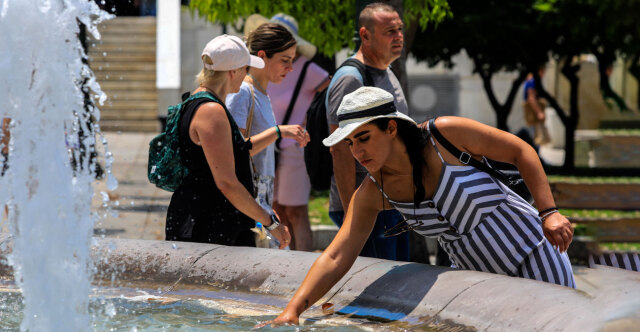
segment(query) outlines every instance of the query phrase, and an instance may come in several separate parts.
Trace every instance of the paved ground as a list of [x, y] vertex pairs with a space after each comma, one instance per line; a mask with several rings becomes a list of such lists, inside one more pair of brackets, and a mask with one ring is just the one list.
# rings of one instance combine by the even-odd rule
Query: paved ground
[[99, 218], [95, 224], [95, 233], [111, 237], [135, 239], [152, 239], [159, 240], [164, 239], [164, 230], [166, 211], [172, 193], [157, 188], [147, 180], [147, 167], [148, 143], [155, 134], [143, 133], [126, 133], [106, 132], [105, 136], [108, 142], [108, 146], [114, 157], [112, 172], [118, 182], [118, 187], [112, 191], [107, 190], [106, 180], [102, 180], [95, 183], [95, 196], [92, 203], [92, 211], [98, 211]]

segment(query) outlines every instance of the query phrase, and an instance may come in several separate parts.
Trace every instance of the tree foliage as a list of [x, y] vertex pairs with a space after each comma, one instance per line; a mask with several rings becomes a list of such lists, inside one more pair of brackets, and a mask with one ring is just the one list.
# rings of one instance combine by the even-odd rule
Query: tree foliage
[[[449, 68], [453, 66], [452, 57], [464, 49], [474, 64], [474, 70], [481, 78], [488, 98], [496, 114], [497, 127], [507, 131], [507, 119], [512, 108], [517, 91], [530, 69], [546, 62], [548, 58], [548, 45], [540, 46], [548, 42], [538, 23], [538, 14], [534, 8], [535, 0], [512, 1], [506, 0], [495, 0], [484, 2], [469, 0], [458, 0], [450, 3], [454, 18], [444, 22], [437, 26], [430, 26], [416, 37], [422, 43], [415, 43], [411, 51], [419, 61], [426, 61], [431, 67], [441, 62]], [[505, 100], [501, 103], [496, 96], [491, 81], [493, 75], [502, 71], [514, 71], [518, 73]]]
[[578, 92], [579, 80], [577, 73], [581, 65], [573, 60], [582, 53], [590, 53], [597, 56], [600, 76], [600, 86], [604, 101], [614, 100], [622, 111], [627, 108], [622, 99], [611, 89], [607, 69], [619, 55], [629, 57], [638, 47], [632, 44], [633, 40], [637, 44], [640, 36], [635, 17], [640, 7], [640, 0], [610, 1], [588, 0], [538, 0], [547, 7], [541, 13], [541, 26], [547, 27], [548, 34], [547, 39], [555, 41], [549, 49], [552, 54], [562, 65], [561, 73], [567, 78], [570, 84], [569, 101], [569, 112], [564, 111], [552, 97], [542, 89], [539, 79], [536, 77], [536, 84], [542, 94], [556, 110], [565, 127], [565, 155], [570, 157], [565, 159], [564, 169], [570, 169], [574, 167], [573, 157], [574, 153], [574, 134], [580, 117]]
[[[579, 119], [578, 102], [578, 72], [580, 65], [573, 60], [580, 54], [591, 53], [597, 56], [600, 63], [601, 89], [604, 97], [620, 101], [610, 87], [606, 70], [620, 54], [629, 60], [631, 73], [635, 70], [640, 79], [640, 35], [635, 16], [640, 10], [640, 0], [611, 1], [591, 0], [525, 0], [521, 1], [495, 0], [481, 2], [470, 0], [451, 1], [453, 19], [428, 28], [416, 37], [422, 43], [415, 43], [411, 51], [420, 61], [425, 61], [431, 66], [440, 63], [452, 68], [452, 57], [464, 49], [474, 63], [474, 70], [481, 78], [489, 100], [496, 113], [498, 128], [507, 129], [506, 122], [513, 102], [513, 98], [528, 71], [535, 74], [538, 66], [548, 61], [548, 56], [552, 55], [562, 65], [561, 73], [570, 81], [570, 105], [568, 111], [563, 110], [554, 98], [543, 89], [539, 77], [535, 78], [538, 89], [556, 110], [565, 127], [565, 145], [567, 156], [573, 156], [574, 145], [573, 136]], [[514, 71], [518, 74], [505, 101], [501, 102], [496, 98], [491, 82], [492, 75], [502, 71]], [[573, 168], [573, 158], [565, 158], [565, 168]]]
[[[192, 0], [189, 8], [213, 23], [237, 24], [239, 19], [245, 18], [254, 13], [259, 13], [267, 18], [281, 12], [295, 17], [298, 22], [300, 35], [318, 47], [319, 52], [331, 56], [345, 47], [353, 48], [355, 44], [353, 40], [356, 14], [355, 9], [355, 0], [319, 0], [275, 1], [253, 0]], [[436, 23], [440, 22], [451, 14], [447, 0], [405, 0], [403, 4], [404, 8], [404, 20], [407, 25], [417, 21], [423, 29], [431, 22]], [[238, 26], [238, 30], [243, 30]]]

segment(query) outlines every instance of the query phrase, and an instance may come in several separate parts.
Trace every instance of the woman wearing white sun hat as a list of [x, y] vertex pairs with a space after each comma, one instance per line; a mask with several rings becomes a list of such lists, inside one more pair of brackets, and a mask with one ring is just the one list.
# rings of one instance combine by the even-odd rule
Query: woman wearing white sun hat
[[[401, 212], [405, 220], [388, 231], [387, 235], [392, 236], [411, 230], [425, 236], [436, 237], [457, 268], [488, 272], [543, 281], [576, 288], [566, 250], [572, 239], [573, 232], [570, 222], [555, 209], [550, 188], [537, 154], [528, 144], [513, 135], [468, 119], [457, 117], [443, 117], [429, 123], [428, 128], [422, 129], [410, 118], [395, 110], [391, 93], [375, 87], [362, 87], [345, 96], [338, 110], [339, 128], [323, 141], [327, 147], [346, 140], [353, 155], [370, 173], [353, 195], [342, 227], [330, 245], [314, 263], [298, 290], [280, 316], [261, 325], [290, 323], [298, 324], [299, 315], [317, 301], [350, 269], [373, 227], [376, 216], [380, 210], [395, 208]], [[532, 194], [540, 213], [504, 184], [476, 167], [462, 163], [456, 158], [433, 137], [436, 130], [460, 150], [465, 151], [471, 159], [482, 160], [483, 156], [516, 165]]]
[[[291, 239], [286, 226], [279, 226], [278, 218], [274, 211], [267, 212], [256, 203], [253, 196], [253, 185], [249, 160], [249, 153], [261, 149], [273, 139], [267, 133], [254, 136], [249, 142], [245, 140], [225, 105], [227, 95], [238, 91], [249, 67], [264, 68], [264, 62], [261, 58], [252, 56], [241, 39], [234, 36], [222, 35], [211, 40], [202, 52], [203, 68], [197, 77], [198, 88], [193, 92], [213, 96], [217, 102], [203, 96], [186, 103], [182, 112], [179, 125], [180, 155], [189, 172], [178, 189], [173, 193], [167, 213], [166, 228], [166, 240], [200, 242], [242, 246], [255, 246], [254, 234], [251, 230], [257, 220], [266, 226], [281, 243], [283, 249]], [[182, 97], [188, 98], [188, 93]]]

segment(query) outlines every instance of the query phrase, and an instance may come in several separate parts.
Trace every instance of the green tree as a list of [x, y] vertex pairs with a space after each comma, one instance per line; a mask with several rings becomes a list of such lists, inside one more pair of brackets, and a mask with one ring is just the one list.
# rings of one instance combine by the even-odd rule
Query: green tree
[[[354, 40], [357, 15], [356, 8], [361, 10], [365, 4], [375, 1], [349, 0], [324, 0], [318, 1], [310, 0], [288, 1], [234, 0], [192, 0], [189, 7], [210, 21], [227, 24], [233, 24], [237, 31], [242, 31], [243, 27], [235, 24], [244, 22], [240, 19], [256, 13], [269, 17], [281, 12], [286, 13], [296, 18], [298, 22], [300, 35], [318, 47], [319, 52], [326, 56], [331, 57], [337, 52], [346, 47], [353, 50], [356, 44]], [[417, 27], [426, 28], [429, 23], [439, 23], [451, 15], [447, 0], [380, 0], [395, 7], [403, 18], [406, 27], [405, 34], [405, 50], [400, 58], [393, 63], [392, 67], [404, 90], [407, 91], [407, 79], [405, 64], [407, 56], [406, 50], [411, 47]]]
[[[640, 78], [638, 24], [633, 24], [640, 0], [618, 1], [578, 0], [530, 0], [520, 1], [494, 0], [482, 2], [470, 0], [458, 0], [450, 3], [453, 19], [419, 32], [416, 38], [423, 42], [414, 44], [411, 51], [420, 60], [425, 61], [431, 66], [441, 62], [446, 66], [453, 67], [452, 57], [464, 49], [474, 64], [474, 71], [481, 77], [486, 94], [496, 114], [498, 128], [508, 130], [506, 123], [517, 92], [527, 73], [533, 73], [540, 96], [548, 100], [550, 106], [554, 108], [565, 127], [565, 144], [566, 156], [563, 168], [574, 169], [574, 135], [579, 120], [578, 97], [579, 79], [577, 73], [581, 66], [574, 60], [581, 54], [594, 53], [601, 64], [601, 89], [604, 97], [616, 101], [619, 105], [621, 100], [610, 87], [606, 70], [618, 54], [625, 54], [631, 63], [631, 70]], [[561, 73], [570, 82], [570, 103], [568, 111], [564, 110], [555, 99], [544, 89], [537, 74], [537, 68], [548, 61], [550, 54], [561, 64]], [[517, 75], [504, 102], [498, 102], [491, 83], [492, 76], [501, 71], [515, 71]]]
[[[640, 54], [640, 25], [638, 25], [635, 13], [640, 13], [640, 0], [628, 0], [624, 1], [615, 1], [595, 2], [599, 11], [598, 15], [600, 23], [598, 27], [600, 34], [594, 39], [593, 52], [598, 58], [601, 80], [601, 87], [605, 100], [612, 99], [617, 105], [619, 110], [624, 111], [629, 109], [623, 99], [619, 96], [611, 89], [608, 78], [607, 71], [615, 60], [616, 56], [620, 56], [625, 62], [625, 66], [638, 82], [640, 82], [640, 66], [639, 62]], [[635, 108], [640, 110], [640, 98]], [[638, 86], [638, 93], [640, 93], [640, 83]]]
[[[517, 92], [529, 71], [548, 61], [548, 42], [538, 22], [538, 13], [534, 8], [534, 0], [522, 1], [498, 0], [486, 1], [458, 0], [450, 3], [454, 18], [435, 26], [431, 26], [416, 35], [416, 39], [422, 42], [414, 44], [411, 51], [419, 61], [426, 61], [430, 67], [442, 62], [448, 68], [453, 67], [452, 57], [464, 49], [474, 64], [474, 72], [480, 76], [488, 99], [496, 114], [497, 128], [508, 131], [507, 120], [512, 108]], [[517, 73], [505, 100], [500, 102], [493, 88], [492, 79], [495, 74], [504, 71]]]
[[[580, 65], [576, 60], [580, 54], [591, 53], [597, 57], [599, 62], [600, 84], [604, 100], [613, 99], [621, 109], [626, 109], [624, 102], [610, 87], [607, 69], [613, 62], [617, 54], [628, 54], [633, 57], [637, 53], [638, 47], [630, 42], [635, 41], [637, 45], [638, 37], [637, 33], [638, 29], [635, 23], [635, 15], [640, 7], [640, 0], [618, 1], [578, 0], [539, 0], [536, 5], [541, 14], [540, 25], [548, 28], [547, 39], [555, 41], [550, 48], [553, 57], [563, 64], [561, 72], [568, 80], [570, 84], [569, 113], [565, 112], [558, 104], [542, 87], [540, 80], [536, 76], [536, 84], [542, 95], [557, 112], [565, 127], [565, 160], [563, 168], [568, 169], [574, 168], [574, 135], [579, 119], [579, 98], [578, 94], [579, 80], [577, 73], [580, 69]], [[632, 31], [637, 31], [634, 38]]]
[[[318, 47], [319, 52], [331, 56], [345, 47], [354, 48], [355, 44], [353, 39], [356, 15], [355, 10], [355, 0], [322, 0], [274, 1], [252, 0], [191, 0], [189, 7], [212, 22], [236, 24], [241, 18], [245, 18], [254, 13], [259, 13], [266, 17], [282, 12], [297, 18], [300, 35]], [[417, 23], [424, 29], [429, 22], [442, 22], [450, 13], [447, 0], [402, 0], [403, 7], [404, 21], [410, 26]], [[242, 31], [241, 26], [236, 29]]]
[[[627, 111], [628, 107], [622, 98], [611, 88], [609, 78], [610, 70], [617, 57], [621, 55], [626, 58], [631, 58], [637, 54], [637, 43], [639, 38], [635, 15], [629, 13], [636, 13], [640, 11], [640, 1], [636, 0], [620, 1], [574, 0], [564, 0], [562, 1], [550, 1], [548, 7], [543, 11], [552, 12], [547, 16], [554, 22], [560, 18], [564, 18], [559, 25], [570, 24], [574, 27], [568, 34], [560, 34], [561, 38], [569, 36], [578, 36], [581, 43], [585, 43], [585, 52], [592, 53], [597, 58], [600, 78], [600, 89], [605, 102], [610, 108], [613, 101], [620, 111]], [[573, 45], [575, 49], [582, 49], [576, 45]], [[553, 23], [557, 28], [558, 23]], [[575, 16], [579, 12], [581, 16]], [[562, 46], [563, 50], [568, 48]]]

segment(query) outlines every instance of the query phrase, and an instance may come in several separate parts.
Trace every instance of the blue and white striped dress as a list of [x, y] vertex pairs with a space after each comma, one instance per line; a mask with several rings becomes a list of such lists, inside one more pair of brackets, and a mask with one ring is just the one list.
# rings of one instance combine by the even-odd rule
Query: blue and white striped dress
[[431, 136], [430, 138], [443, 164], [440, 178], [433, 199], [424, 201], [414, 207], [413, 202], [409, 203], [397, 202], [390, 199], [376, 181], [370, 176], [385, 197], [404, 217], [409, 226], [419, 225], [412, 229], [423, 236], [436, 238], [447, 253], [454, 267], [466, 269], [534, 279], [575, 288], [572, 270], [567, 254], [554, 249], [544, 236], [541, 221], [533, 207], [506, 186], [486, 173], [472, 166], [457, 166], [445, 162]]

